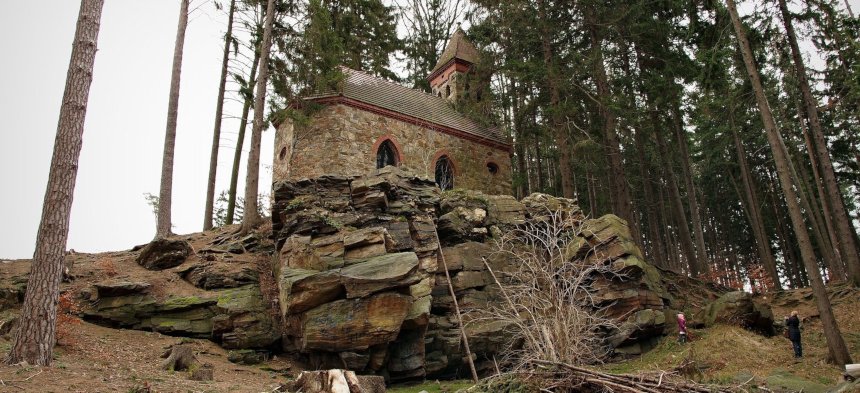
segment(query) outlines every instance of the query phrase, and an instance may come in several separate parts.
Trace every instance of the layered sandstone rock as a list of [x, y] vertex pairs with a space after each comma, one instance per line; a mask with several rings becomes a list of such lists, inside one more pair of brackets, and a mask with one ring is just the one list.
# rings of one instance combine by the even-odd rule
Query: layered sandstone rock
[[273, 226], [277, 247], [276, 276], [280, 293], [280, 309], [286, 323], [283, 341], [286, 349], [302, 352], [322, 366], [384, 375], [394, 380], [428, 376], [437, 377], [461, 374], [466, 366], [451, 295], [438, 251], [441, 247], [460, 308], [466, 311], [466, 330], [479, 370], [491, 371], [494, 359], [510, 341], [504, 322], [471, 321], [468, 310], [481, 309], [501, 302], [500, 290], [484, 262], [497, 274], [508, 276], [518, 267], [495, 249], [494, 240], [502, 234], [525, 224], [547, 222], [555, 212], [569, 219], [570, 230], [578, 234], [565, 252], [568, 263], [609, 264], [617, 274], [594, 277], [598, 306], [604, 307], [622, 328], [609, 335], [609, 343], [623, 351], [664, 333], [665, 313], [672, 300], [657, 269], [645, 262], [624, 221], [611, 215], [587, 221], [574, 201], [536, 193], [520, 201], [508, 196], [488, 196], [479, 192], [459, 190], [440, 193], [431, 180], [418, 178], [391, 166], [370, 175], [356, 178], [332, 176], [276, 184]]
[[273, 229], [278, 247], [275, 274], [279, 290], [280, 310], [285, 322], [283, 341], [285, 349], [304, 353], [324, 367], [346, 367], [357, 372], [386, 374], [394, 380], [426, 376], [424, 341], [430, 313], [430, 294], [435, 277], [438, 242], [433, 221], [440, 194], [431, 181], [412, 176], [393, 168], [387, 168], [371, 176], [355, 179], [335, 176], [277, 184], [275, 190], [276, 199]]

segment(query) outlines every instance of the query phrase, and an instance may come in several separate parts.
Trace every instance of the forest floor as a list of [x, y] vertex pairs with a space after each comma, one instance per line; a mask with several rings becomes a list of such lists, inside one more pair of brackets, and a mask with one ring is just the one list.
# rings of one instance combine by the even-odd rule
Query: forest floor
[[[187, 340], [151, 332], [108, 328], [81, 321], [66, 322], [65, 331], [56, 350], [52, 367], [37, 367], [26, 365], [0, 365], [0, 392], [272, 392], [303, 369], [302, 364], [280, 354], [262, 364], [254, 366], [233, 364], [227, 360], [228, 352], [207, 340]], [[784, 291], [774, 296], [762, 295], [757, 299], [771, 304], [777, 320], [796, 308], [803, 319], [804, 358], [797, 362], [793, 357], [790, 342], [781, 336], [764, 337], [737, 327], [722, 325], [707, 329], [691, 330], [692, 341], [680, 346], [673, 336], [667, 336], [651, 351], [637, 358], [601, 366], [602, 370], [617, 373], [660, 370], [681, 373], [699, 382], [739, 386], [766, 386], [773, 391], [825, 392], [840, 381], [841, 369], [826, 362], [827, 348], [810, 290]], [[194, 292], [198, 290], [181, 279], [174, 280], [136, 266], [132, 252], [122, 251], [96, 254], [77, 253], [70, 256], [77, 279], [62, 288], [74, 290], [109, 276], [117, 279], [145, 281], [168, 288], [170, 292]], [[853, 359], [860, 362], [860, 290], [835, 285], [830, 291], [836, 317]], [[214, 381], [202, 382], [189, 380], [187, 373], [161, 370], [161, 356], [166, 348], [182, 340], [191, 342], [200, 361], [214, 366]], [[439, 392], [452, 393], [471, 384], [464, 381], [428, 381], [424, 383], [394, 387], [388, 391], [396, 393]], [[29, 268], [29, 261], [0, 261], [0, 283], [14, 282], [24, 276]], [[11, 337], [2, 327], [18, 310], [0, 311], [0, 354], [6, 354], [11, 346]], [[184, 236], [196, 249], [231, 230], [227, 228], [206, 233]]]

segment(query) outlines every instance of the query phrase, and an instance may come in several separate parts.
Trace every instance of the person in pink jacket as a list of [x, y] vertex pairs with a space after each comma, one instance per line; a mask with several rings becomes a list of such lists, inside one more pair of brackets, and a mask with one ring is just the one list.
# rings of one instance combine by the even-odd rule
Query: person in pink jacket
[[687, 340], [687, 334], [686, 321], [685, 317], [683, 313], [677, 313], [677, 320], [679, 328], [679, 344], [685, 344]]

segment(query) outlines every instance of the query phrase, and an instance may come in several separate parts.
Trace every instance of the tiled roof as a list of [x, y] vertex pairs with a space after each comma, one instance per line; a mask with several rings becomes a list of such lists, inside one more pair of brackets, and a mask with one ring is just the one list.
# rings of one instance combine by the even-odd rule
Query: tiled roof
[[497, 144], [510, 145], [497, 129], [483, 126], [465, 116], [453, 108], [447, 100], [433, 95], [420, 90], [412, 89], [370, 74], [345, 67], [340, 67], [345, 77], [340, 92], [333, 91], [317, 93], [304, 99], [309, 100], [316, 100], [340, 96], [355, 100], [417, 119], [449, 128], [485, 139]]
[[433, 75], [449, 62], [456, 58], [466, 61], [473, 64], [477, 63], [479, 58], [479, 53], [473, 44], [467, 39], [464, 31], [458, 27], [451, 37], [445, 49], [439, 59], [436, 65], [430, 73], [430, 75]]

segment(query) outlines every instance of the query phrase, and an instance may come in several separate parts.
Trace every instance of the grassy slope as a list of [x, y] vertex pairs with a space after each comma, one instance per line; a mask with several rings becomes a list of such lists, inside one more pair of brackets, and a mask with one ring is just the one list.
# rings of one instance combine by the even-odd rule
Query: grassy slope
[[[780, 375], [799, 378], [823, 385], [832, 386], [838, 383], [843, 367], [827, 363], [828, 350], [810, 291], [803, 289], [783, 292], [774, 296], [760, 296], [758, 300], [770, 303], [777, 320], [797, 309], [803, 321], [802, 341], [804, 348], [804, 357], [800, 362], [795, 362], [790, 341], [780, 335], [767, 338], [734, 326], [716, 326], [710, 329], [692, 330], [693, 338], [691, 343], [681, 347], [672, 336], [664, 339], [658, 347], [639, 358], [622, 363], [606, 365], [606, 369], [613, 372], [634, 372], [638, 370], [675, 370], [686, 363], [689, 367], [684, 367], [690, 377], [703, 382], [729, 384], [738, 384], [754, 377], [753, 383], [773, 382]], [[839, 326], [854, 361], [860, 361], [860, 298], [860, 291], [842, 286], [830, 287], [831, 300]]]

